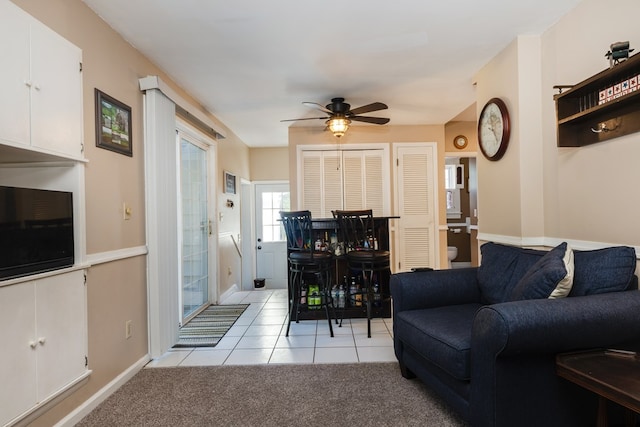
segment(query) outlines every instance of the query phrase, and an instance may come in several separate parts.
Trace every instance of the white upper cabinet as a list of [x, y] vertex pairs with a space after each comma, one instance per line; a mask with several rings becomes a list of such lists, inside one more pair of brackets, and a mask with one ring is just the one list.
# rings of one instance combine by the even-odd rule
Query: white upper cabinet
[[9, 1], [0, 0], [0, 53], [4, 63], [0, 70], [0, 143], [54, 155], [75, 158], [82, 158], [82, 82], [80, 66], [82, 59], [81, 50]]
[[16, 12], [17, 6], [6, 0], [1, 0], [0, 5], [0, 56], [3, 60], [0, 69], [0, 117], [0, 142], [12, 144], [29, 144], [30, 139], [29, 106], [29, 89], [28, 85], [30, 73], [30, 15]]
[[80, 157], [82, 149], [82, 83], [80, 66], [82, 59], [81, 50], [39, 22], [31, 26], [31, 144], [35, 147]]

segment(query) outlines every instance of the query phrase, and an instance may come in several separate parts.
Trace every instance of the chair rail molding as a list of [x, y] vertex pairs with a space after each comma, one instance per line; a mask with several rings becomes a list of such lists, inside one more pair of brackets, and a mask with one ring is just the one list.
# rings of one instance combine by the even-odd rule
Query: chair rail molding
[[553, 248], [563, 242], [567, 242], [573, 249], [580, 250], [595, 250], [615, 246], [629, 246], [634, 248], [636, 252], [636, 258], [640, 260], [640, 246], [629, 245], [622, 243], [601, 242], [569, 239], [565, 239], [558, 237], [543, 236], [539, 237], [529, 237], [513, 236], [484, 233], [478, 233], [478, 241], [499, 243], [507, 245], [532, 248], [543, 247]]

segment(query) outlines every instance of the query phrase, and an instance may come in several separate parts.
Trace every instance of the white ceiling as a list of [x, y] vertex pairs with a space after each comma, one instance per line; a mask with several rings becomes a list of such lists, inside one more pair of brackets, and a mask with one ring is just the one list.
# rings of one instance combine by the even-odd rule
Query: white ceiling
[[[582, 0], [548, 0], [526, 1], [502, 0], [450, 0], [446, 1], [412, 0], [381, 1], [377, 0], [318, 1], [294, 0], [83, 0], [89, 6], [130, 43], [154, 62], [251, 147], [287, 146], [287, 127], [292, 126], [325, 126], [322, 120], [280, 123], [282, 119], [323, 116], [317, 111], [301, 104], [306, 101], [327, 105], [332, 97], [344, 97], [353, 108], [376, 101], [387, 103], [389, 110], [368, 114], [391, 118], [390, 125], [445, 124], [475, 102], [472, 76], [519, 34], [540, 34]], [[377, 126], [358, 123], [354, 126]]]

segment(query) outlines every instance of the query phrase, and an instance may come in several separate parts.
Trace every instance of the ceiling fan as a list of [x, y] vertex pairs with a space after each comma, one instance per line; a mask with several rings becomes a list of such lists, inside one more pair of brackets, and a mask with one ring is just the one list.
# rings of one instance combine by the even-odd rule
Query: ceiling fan
[[316, 109], [328, 114], [328, 116], [296, 119], [281, 120], [281, 122], [304, 120], [326, 120], [326, 124], [335, 136], [339, 137], [343, 136], [352, 121], [357, 121], [381, 125], [388, 123], [390, 119], [388, 118], [365, 116], [359, 115], [366, 113], [387, 109], [387, 105], [380, 102], [376, 102], [352, 109], [350, 104], [344, 102], [344, 98], [337, 97], [332, 99], [330, 104], [325, 106], [312, 102], [303, 102], [303, 105]]

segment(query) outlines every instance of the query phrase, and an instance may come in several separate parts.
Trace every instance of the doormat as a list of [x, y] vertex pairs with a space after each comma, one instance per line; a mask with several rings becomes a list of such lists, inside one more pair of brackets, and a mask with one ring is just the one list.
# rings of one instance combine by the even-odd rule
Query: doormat
[[247, 304], [241, 304], [239, 305], [212, 305], [208, 307], [180, 328], [178, 342], [173, 346], [174, 348], [197, 347], [215, 347], [220, 340], [236, 321], [249, 305]]

